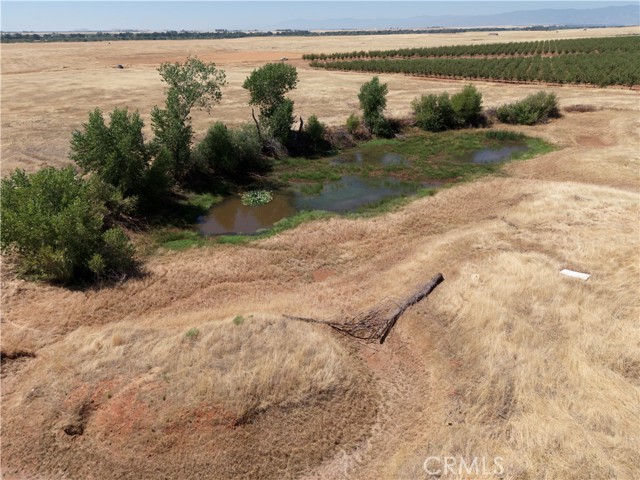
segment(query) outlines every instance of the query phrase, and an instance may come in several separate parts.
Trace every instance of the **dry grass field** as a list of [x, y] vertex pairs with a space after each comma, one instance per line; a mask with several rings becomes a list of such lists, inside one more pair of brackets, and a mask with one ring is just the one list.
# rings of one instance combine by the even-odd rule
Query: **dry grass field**
[[[568, 113], [544, 126], [511, 128], [556, 144], [555, 152], [506, 166], [502, 174], [445, 190], [375, 218], [320, 220], [245, 246], [228, 245], [159, 254], [146, 259], [146, 275], [109, 289], [71, 290], [18, 281], [5, 264], [2, 279], [2, 479], [204, 478], [427, 479], [423, 461], [432, 456], [502, 458], [504, 474], [439, 478], [568, 479], [637, 479], [640, 475], [640, 221], [640, 92], [582, 87], [553, 87], [562, 107], [585, 103], [598, 108], [590, 113]], [[162, 87], [155, 69], [160, 61], [182, 59], [189, 53], [217, 62], [227, 73], [230, 84], [210, 117], [199, 115], [193, 119], [200, 134], [213, 119], [236, 124], [249, 118], [241, 80], [257, 65], [287, 55], [298, 68], [301, 81], [294, 97], [299, 112], [338, 125], [356, 108], [356, 91], [368, 75], [310, 71], [299, 59], [304, 52], [600, 35], [615, 33], [610, 30], [500, 33], [498, 38], [476, 33], [435, 36], [358, 37], [2, 46], [2, 171], [65, 163], [70, 131], [81, 124], [90, 108], [126, 105], [145, 113], [162, 100]], [[281, 313], [342, 320], [375, 305], [404, 298], [439, 271], [446, 279], [427, 299], [405, 312], [384, 345], [362, 345], [322, 326], [282, 320]], [[392, 115], [407, 115], [411, 98], [422, 93], [458, 90], [464, 83], [382, 75], [389, 84], [389, 109]], [[532, 85], [476, 83], [490, 108], [540, 89]], [[592, 274], [586, 282], [559, 275], [563, 267]]]

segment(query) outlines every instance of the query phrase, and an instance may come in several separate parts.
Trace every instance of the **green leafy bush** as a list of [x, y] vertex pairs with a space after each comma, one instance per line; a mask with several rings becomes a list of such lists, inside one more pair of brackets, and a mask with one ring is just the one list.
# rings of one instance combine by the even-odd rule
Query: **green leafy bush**
[[428, 131], [437, 132], [452, 128], [456, 125], [455, 113], [449, 95], [445, 92], [438, 96], [434, 94], [424, 95], [413, 100], [412, 106], [418, 126], [423, 129]]
[[72, 135], [70, 157], [85, 173], [92, 173], [98, 176], [104, 182], [117, 188], [125, 197], [139, 194], [143, 186], [145, 174], [150, 157], [148, 150], [144, 142], [142, 130], [144, 125], [137, 111], [130, 114], [127, 110], [116, 108], [110, 114], [110, 125], [106, 125], [102, 112], [96, 108], [89, 116], [88, 122], [84, 124], [82, 130], [75, 130]]
[[258, 134], [254, 126], [246, 122], [240, 126], [230, 130], [230, 136], [237, 167], [241, 172], [248, 173], [263, 173], [268, 170], [270, 166], [267, 160], [262, 153], [262, 143]]
[[94, 193], [104, 200], [113, 217], [117, 217], [122, 214], [131, 214], [138, 208], [144, 209], [152, 205], [167, 192], [171, 185], [169, 156], [166, 150], [159, 150], [154, 161], [152, 151], [145, 143], [142, 131], [144, 125], [137, 111], [130, 114], [126, 109], [115, 108], [110, 114], [110, 125], [106, 124], [102, 113], [98, 108], [89, 113], [89, 119], [81, 129], [73, 132], [71, 141], [69, 157], [80, 167], [83, 173], [89, 173], [101, 182], [92, 181]]
[[234, 154], [234, 150], [230, 132], [226, 126], [220, 122], [215, 122], [209, 129], [206, 135], [196, 148], [196, 156], [200, 161], [204, 161], [209, 169], [218, 174], [225, 176], [235, 175], [237, 167], [237, 160]]
[[309, 138], [309, 139], [314, 146], [317, 147], [324, 141], [324, 135], [326, 130], [326, 126], [321, 122], [318, 119], [316, 115], [311, 115], [308, 119], [305, 127], [305, 131]]
[[0, 243], [3, 252], [15, 254], [19, 271], [23, 275], [65, 284], [129, 272], [134, 267], [133, 248], [125, 234], [118, 228], [106, 228], [104, 220], [107, 210], [104, 204], [93, 192], [90, 184], [78, 176], [71, 167], [60, 169], [48, 167], [34, 174], [27, 174], [20, 169], [1, 181], [2, 202], [1, 206], [2, 224]]
[[371, 127], [371, 131], [374, 135], [386, 138], [390, 138], [394, 135], [394, 131], [393, 127], [391, 123], [387, 118], [380, 116], [374, 122]]
[[286, 144], [288, 140], [294, 118], [293, 114], [294, 102], [288, 98], [284, 98], [281, 103], [276, 106], [271, 113], [271, 115], [264, 121], [268, 125], [268, 129], [271, 136], [283, 144]]
[[318, 150], [325, 142], [324, 135], [327, 129], [326, 125], [319, 120], [315, 115], [311, 115], [307, 120], [304, 130], [307, 136], [308, 140], [311, 144], [314, 149]]
[[527, 97], [519, 102], [504, 105], [498, 108], [496, 112], [497, 118], [504, 123], [528, 125], [532, 125], [543, 122], [551, 118], [556, 118], [560, 116], [557, 99], [554, 93], [541, 91]]
[[453, 109], [457, 126], [477, 125], [481, 121], [482, 103], [482, 94], [472, 85], [470, 84], [465, 86], [462, 91], [451, 96], [451, 105]]
[[225, 177], [235, 179], [254, 173], [263, 172], [269, 167], [262, 154], [262, 146], [257, 131], [252, 125], [246, 124], [236, 128], [229, 128], [220, 122], [216, 122], [208, 131], [205, 137], [196, 148], [194, 154], [199, 164], [199, 170], [206, 171]]
[[374, 128], [383, 129], [383, 124], [381, 119], [383, 119], [383, 113], [386, 108], [386, 96], [388, 92], [388, 88], [387, 84], [381, 84], [378, 77], [374, 76], [371, 81], [362, 84], [358, 97], [361, 108], [363, 112], [363, 119], [365, 124], [373, 134]]
[[348, 132], [353, 135], [358, 129], [360, 125], [360, 120], [358, 116], [356, 114], [352, 113], [353, 114], [350, 114], [346, 121], [346, 127]]

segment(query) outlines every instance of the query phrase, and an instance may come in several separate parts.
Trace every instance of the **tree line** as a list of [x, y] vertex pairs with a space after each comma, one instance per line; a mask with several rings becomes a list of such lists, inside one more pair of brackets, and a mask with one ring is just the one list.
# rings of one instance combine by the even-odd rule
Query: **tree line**
[[[271, 31], [250, 31], [219, 29], [207, 32], [195, 31], [171, 31], [149, 32], [128, 31], [120, 32], [76, 32], [72, 33], [60, 32], [43, 33], [29, 32], [0, 32], [0, 43], [60, 42], [83, 42], [106, 41], [141, 40], [224, 39], [262, 37], [287, 37], [291, 36], [310, 37], [333, 36], [385, 35], [408, 34], [446, 34], [470, 32], [533, 31], [544, 31], [564, 29], [575, 29], [575, 25], [562, 25], [550, 26], [538, 25], [540, 26], [492, 28], [483, 27], [467, 28], [445, 28], [437, 27], [421, 29], [393, 29], [345, 30], [317, 31], [290, 29]], [[593, 28], [606, 28], [604, 27], [589, 27]]]

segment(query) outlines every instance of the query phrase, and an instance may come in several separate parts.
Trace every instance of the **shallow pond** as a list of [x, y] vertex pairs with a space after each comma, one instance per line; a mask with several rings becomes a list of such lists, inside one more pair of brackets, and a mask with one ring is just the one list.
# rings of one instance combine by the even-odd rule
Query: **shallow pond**
[[499, 148], [485, 148], [464, 156], [460, 158], [474, 163], [479, 164], [497, 163], [511, 158], [514, 154], [526, 151], [528, 148], [526, 144], [515, 144], [513, 145], [506, 146]]
[[[238, 234], [254, 234], [271, 227], [277, 222], [298, 212], [308, 210], [321, 210], [342, 213], [355, 211], [362, 207], [392, 197], [411, 195], [421, 188], [442, 186], [441, 182], [426, 183], [402, 181], [390, 176], [343, 175], [338, 181], [312, 184], [294, 183], [289, 189], [273, 192], [273, 200], [266, 205], [254, 206], [243, 206], [239, 196], [230, 197], [214, 207], [198, 221], [199, 232], [203, 235]], [[391, 152], [374, 152], [352, 151], [328, 160], [331, 165], [339, 166], [351, 164], [389, 167], [394, 166], [409, 166], [413, 163], [401, 155]], [[520, 152], [527, 150], [526, 143], [512, 143], [494, 148], [483, 148], [455, 158], [455, 161], [469, 162], [477, 164], [485, 164], [503, 161]]]
[[263, 229], [267, 229], [280, 220], [302, 210], [322, 210], [341, 213], [354, 211], [361, 207], [387, 198], [413, 194], [420, 188], [427, 186], [439, 186], [439, 184], [424, 184], [412, 182], [405, 182], [389, 177], [367, 177], [343, 176], [340, 180], [326, 183], [317, 192], [307, 193], [299, 186], [273, 193], [273, 200], [267, 204], [256, 206], [244, 206], [239, 196], [231, 197], [213, 207], [207, 215], [200, 218], [198, 227], [201, 235], [236, 234], [253, 234]]
[[399, 165], [405, 165], [409, 163], [406, 158], [399, 154], [391, 152], [368, 152], [356, 151], [345, 154], [343, 154], [333, 159], [331, 163], [335, 165], [344, 164], [359, 164], [384, 166]]

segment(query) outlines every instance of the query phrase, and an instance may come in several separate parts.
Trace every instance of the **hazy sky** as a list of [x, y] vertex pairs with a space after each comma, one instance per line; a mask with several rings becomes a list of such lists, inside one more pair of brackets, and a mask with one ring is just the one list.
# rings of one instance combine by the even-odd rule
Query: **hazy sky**
[[424, 2], [420, 1], [307, 1], [303, 0], [291, 1], [159, 1], [155, 0], [139, 1], [33, 1], [29, 0], [11, 1], [1, 0], [1, 27], [3, 31], [48, 31], [133, 29], [146, 30], [211, 30], [220, 28], [233, 29], [270, 29], [287, 20], [311, 19], [358, 18], [362, 19], [383, 18], [395, 19], [423, 15], [435, 16], [457, 14], [464, 15], [489, 14], [521, 10], [580, 8], [597, 8], [605, 6], [632, 4], [634, 0], [611, 2], [585, 0], [572, 2], [512, 0], [499, 2], [469, 1]]

